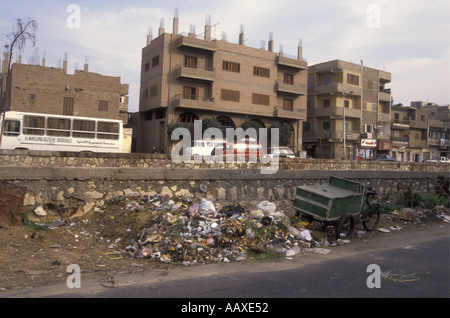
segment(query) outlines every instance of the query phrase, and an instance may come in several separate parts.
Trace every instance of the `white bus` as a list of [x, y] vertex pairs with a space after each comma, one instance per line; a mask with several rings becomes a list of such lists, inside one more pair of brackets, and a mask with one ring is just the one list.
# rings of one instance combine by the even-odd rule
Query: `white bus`
[[43, 114], [22, 112], [9, 111], [4, 114], [0, 114], [0, 132], [3, 131], [1, 138], [0, 149], [16, 149], [35, 150], [62, 151], [113, 152], [118, 153], [122, 152], [123, 133], [123, 122], [119, 120], [102, 119], [83, 117]]

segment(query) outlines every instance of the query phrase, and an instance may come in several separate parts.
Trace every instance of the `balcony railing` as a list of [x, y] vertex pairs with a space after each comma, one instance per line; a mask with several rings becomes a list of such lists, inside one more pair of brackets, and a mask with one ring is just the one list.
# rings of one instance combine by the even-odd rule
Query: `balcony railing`
[[344, 83], [334, 82], [333, 83], [322, 85], [317, 85], [308, 89], [308, 93], [319, 95], [336, 94], [340, 94], [347, 93], [352, 91], [351, 97], [352, 96], [361, 96], [361, 88], [358, 86]]
[[287, 84], [282, 81], [276, 81], [275, 88], [277, 92], [287, 93], [297, 95], [306, 95], [307, 93], [307, 89], [306, 85], [301, 85]]
[[202, 110], [210, 110], [214, 108], [214, 98], [202, 96], [193, 95], [177, 94], [173, 99], [173, 104], [175, 108], [188, 108]]
[[308, 68], [308, 63], [302, 59], [296, 59], [292, 58], [282, 55], [277, 55], [276, 60], [276, 64], [282, 66], [293, 68], [300, 70], [307, 70]]
[[281, 106], [275, 106], [274, 111], [274, 117], [290, 119], [302, 120], [306, 120], [306, 110], [304, 109], [291, 109], [293, 110], [286, 109]]
[[216, 76], [215, 69], [204, 69], [198, 68], [186, 67], [182, 65], [179, 65], [175, 67], [174, 75], [175, 74], [176, 79], [188, 79], [206, 81], [210, 82], [214, 81]]

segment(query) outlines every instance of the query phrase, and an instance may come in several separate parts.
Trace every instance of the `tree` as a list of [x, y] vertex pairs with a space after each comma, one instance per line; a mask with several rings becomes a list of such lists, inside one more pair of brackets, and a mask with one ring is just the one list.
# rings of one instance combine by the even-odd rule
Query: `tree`
[[216, 128], [220, 130], [224, 129], [223, 128], [222, 124], [216, 119], [218, 118], [206, 118], [202, 120], [202, 133], [203, 133], [209, 128]]
[[17, 19], [16, 25], [13, 29], [7, 36], [9, 43], [5, 47], [9, 49], [8, 65], [7, 69], [6, 86], [3, 107], [0, 112], [7, 110], [11, 91], [10, 82], [11, 68], [13, 52], [16, 48], [20, 52], [22, 52], [27, 42], [27, 41], [31, 41], [34, 48], [36, 41], [36, 31], [38, 30], [38, 26], [36, 21], [29, 18], [25, 18], [23, 19]]
[[273, 125], [272, 124], [272, 128], [278, 128], [279, 130], [279, 142], [280, 146], [287, 146], [290, 144], [291, 140], [291, 126], [289, 123], [285, 122], [280, 122], [282, 123], [277, 123]]
[[[9, 100], [11, 92], [11, 85], [10, 81], [11, 71], [12, 58], [14, 50], [16, 49], [20, 52], [22, 52], [27, 42], [27, 41], [31, 41], [34, 48], [36, 41], [36, 32], [38, 29], [38, 25], [36, 21], [29, 18], [20, 19], [20, 18], [16, 20], [16, 24], [12, 31], [7, 36], [9, 41], [5, 48], [9, 49], [9, 53], [6, 79], [6, 87], [3, 92], [3, 83], [0, 89], [0, 100], [1, 102], [0, 113], [4, 112], [3, 113], [3, 122], [5, 117], [5, 112], [8, 110]], [[3, 134], [4, 125], [1, 125], [0, 138], [0, 146], [1, 144], [1, 137]]]

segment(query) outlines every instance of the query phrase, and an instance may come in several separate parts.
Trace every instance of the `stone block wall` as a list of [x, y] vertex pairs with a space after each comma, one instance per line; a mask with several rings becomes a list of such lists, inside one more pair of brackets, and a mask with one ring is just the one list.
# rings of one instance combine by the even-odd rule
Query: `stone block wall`
[[239, 204], [251, 207], [264, 200], [272, 201], [281, 209], [289, 209], [294, 196], [296, 186], [327, 183], [330, 176], [334, 176], [353, 180], [362, 183], [376, 191], [379, 195], [401, 191], [406, 188], [421, 192], [434, 191], [436, 178], [440, 176], [449, 177], [446, 166], [426, 163], [414, 164], [379, 162], [367, 162], [331, 160], [293, 159], [280, 160], [280, 168], [277, 173], [270, 175], [262, 175], [259, 169], [260, 164], [241, 163], [223, 164], [190, 163], [174, 164], [168, 156], [144, 154], [104, 154], [64, 153], [25, 151], [4, 151], [0, 152], [0, 180], [13, 184], [27, 187], [24, 206], [34, 206], [48, 204], [79, 205], [81, 213], [86, 213], [96, 206], [100, 206], [121, 195], [132, 196], [136, 194], [152, 196], [156, 194], [167, 195], [174, 200], [188, 197], [195, 201], [199, 201], [203, 198], [225, 206]]

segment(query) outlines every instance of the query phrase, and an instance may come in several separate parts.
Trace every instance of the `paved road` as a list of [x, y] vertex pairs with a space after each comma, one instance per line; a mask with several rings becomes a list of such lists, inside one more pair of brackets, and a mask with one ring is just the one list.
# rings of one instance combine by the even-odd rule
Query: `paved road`
[[[252, 273], [245, 272], [229, 273], [200, 279], [196, 278], [165, 282], [154, 285], [133, 286], [104, 291], [97, 297], [116, 297], [151, 298], [155, 297], [220, 298], [261, 298], [342, 297], [378, 297], [389, 298], [408, 297], [435, 298], [450, 297], [449, 276], [449, 238], [442, 238], [411, 247], [391, 249], [355, 255], [351, 257], [341, 258], [287, 270]], [[371, 269], [367, 270], [370, 264], [377, 264], [380, 270], [379, 281], [375, 271]], [[368, 288], [367, 280], [373, 288]]]
[[[391, 234], [342, 246], [327, 255], [297, 255], [294, 260], [271, 264], [217, 264], [194, 268], [187, 268], [165, 274], [152, 272], [115, 277], [118, 288], [104, 288], [98, 283], [98, 279], [89, 279], [83, 276], [83, 288], [79, 290], [69, 290], [65, 285], [55, 289], [47, 287], [10, 293], [0, 293], [0, 297], [57, 297], [134, 298], [160, 298], [146, 303], [150, 306], [164, 304], [167, 311], [181, 312], [181, 307], [190, 303], [192, 305], [206, 303], [226, 308], [225, 298], [237, 301], [243, 298], [247, 300], [262, 301], [273, 298], [287, 299], [289, 306], [293, 298], [370, 298], [374, 297], [391, 298], [450, 298], [450, 281], [449, 274], [450, 250], [448, 226], [436, 224], [421, 231], [395, 235]], [[370, 264], [378, 265], [381, 272], [367, 271]], [[374, 289], [367, 286], [368, 278], [370, 283], [377, 285]], [[163, 302], [159, 300], [171, 298]], [[276, 301], [275, 306], [281, 305]]]

